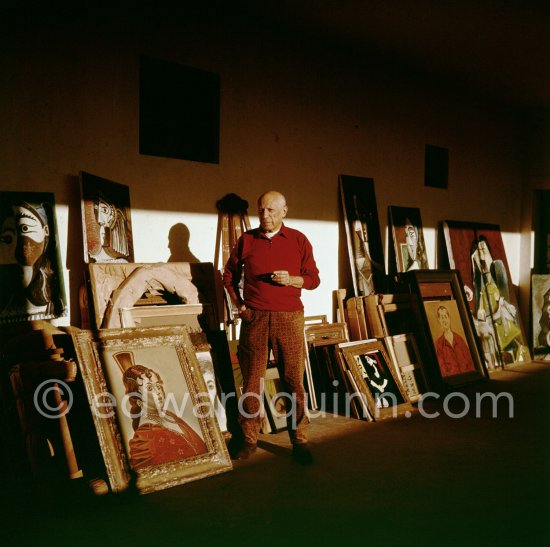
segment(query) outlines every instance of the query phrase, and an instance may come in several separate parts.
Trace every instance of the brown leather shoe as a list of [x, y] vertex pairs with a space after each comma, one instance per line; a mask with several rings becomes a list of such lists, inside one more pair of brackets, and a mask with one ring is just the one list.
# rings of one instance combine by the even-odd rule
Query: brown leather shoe
[[252, 454], [256, 452], [257, 448], [257, 444], [245, 442], [241, 449], [239, 450], [238, 451], [236, 455], [236, 459], [241, 460], [245, 460], [249, 458]]

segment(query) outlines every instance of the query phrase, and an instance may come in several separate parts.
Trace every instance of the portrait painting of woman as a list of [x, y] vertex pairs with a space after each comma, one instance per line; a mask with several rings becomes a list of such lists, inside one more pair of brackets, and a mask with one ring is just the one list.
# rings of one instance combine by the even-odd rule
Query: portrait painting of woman
[[35, 193], [1, 192], [0, 198], [0, 281], [2, 288], [0, 295], [0, 322], [13, 322], [56, 318], [66, 315], [67, 308], [54, 213], [54, 195], [49, 193]]
[[482, 344], [485, 361], [488, 370], [514, 363], [524, 363], [530, 360], [529, 349], [525, 338], [514, 287], [512, 283], [501, 232], [498, 225], [457, 221], [445, 221], [442, 226], [450, 269], [458, 269], [464, 286], [464, 290], [476, 329]]
[[131, 467], [135, 470], [147, 467], [161, 465], [206, 453], [208, 449], [203, 439], [195, 429], [175, 412], [166, 409], [166, 388], [163, 378], [157, 370], [136, 362], [133, 351], [120, 351], [112, 356], [119, 366], [122, 373], [122, 379], [130, 407], [129, 417], [132, 421], [133, 434], [129, 441], [129, 459]]

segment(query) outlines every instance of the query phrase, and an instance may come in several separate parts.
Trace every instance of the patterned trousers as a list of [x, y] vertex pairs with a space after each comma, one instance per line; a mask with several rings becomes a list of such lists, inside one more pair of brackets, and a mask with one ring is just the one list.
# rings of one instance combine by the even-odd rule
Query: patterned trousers
[[279, 372], [284, 393], [289, 394], [285, 397], [288, 431], [292, 444], [300, 444], [308, 441], [304, 430], [309, 422], [306, 412], [306, 401], [303, 381], [305, 364], [304, 319], [303, 311], [293, 312], [279, 312], [248, 310], [242, 319], [238, 350], [238, 356], [243, 376], [243, 396], [240, 403], [243, 412], [239, 413], [239, 420], [246, 443], [256, 443], [261, 424], [260, 409], [260, 399], [261, 381], [264, 377], [271, 348]]

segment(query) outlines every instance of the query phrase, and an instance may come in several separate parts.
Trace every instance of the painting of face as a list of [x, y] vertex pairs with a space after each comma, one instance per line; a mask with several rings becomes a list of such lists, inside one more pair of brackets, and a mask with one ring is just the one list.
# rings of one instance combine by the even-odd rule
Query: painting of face
[[15, 254], [16, 259], [19, 264], [23, 266], [31, 266], [36, 263], [45, 251], [48, 239], [49, 231], [46, 218], [42, 221], [37, 210], [31, 206], [26, 204], [22, 204], [13, 207], [14, 217], [17, 236]]
[[68, 312], [64, 287], [64, 276], [56, 230], [55, 202], [53, 193], [37, 192], [0, 192], [0, 285], [3, 289], [0, 295], [0, 323], [51, 319], [63, 316]]
[[81, 204], [83, 235], [84, 259], [86, 263], [134, 262], [130, 201], [129, 187], [85, 172], [81, 172], [80, 177]]
[[161, 378], [156, 372], [149, 370], [139, 378], [137, 381], [141, 395], [144, 407], [154, 409], [163, 409], [165, 398], [163, 383]]

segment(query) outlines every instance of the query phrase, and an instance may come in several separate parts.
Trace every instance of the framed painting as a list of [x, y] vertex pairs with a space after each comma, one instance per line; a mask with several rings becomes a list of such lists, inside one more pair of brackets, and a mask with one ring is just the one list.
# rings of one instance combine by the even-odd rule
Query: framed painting
[[349, 340], [346, 323], [326, 323], [326, 316], [318, 316], [319, 322], [313, 322], [314, 318], [310, 318], [310, 322], [306, 322], [304, 329], [304, 339], [306, 348], [305, 371], [306, 388], [308, 392], [308, 399], [310, 408], [314, 410], [318, 408], [318, 404], [314, 382], [314, 375], [312, 371], [312, 366], [309, 355], [311, 343], [316, 340], [329, 340], [333, 339], [342, 340]]
[[369, 414], [376, 420], [394, 417], [412, 411], [413, 408], [403, 387], [393, 368], [389, 357], [382, 342], [377, 340], [371, 340], [357, 343], [340, 344], [339, 348], [346, 365], [368, 408]]
[[388, 352], [395, 367], [396, 372], [411, 402], [417, 402], [427, 390], [428, 383], [424, 373], [424, 365], [413, 333], [404, 333], [385, 337], [384, 339]]
[[268, 367], [264, 379], [264, 397], [266, 404], [264, 409], [270, 424], [271, 433], [277, 433], [287, 429], [287, 422], [286, 418], [287, 414], [286, 405], [288, 398], [284, 391], [280, 378], [279, 373], [276, 367]]
[[390, 264], [395, 264], [396, 272], [404, 272], [412, 270], [425, 269], [429, 269], [429, 266], [423, 232], [420, 209], [411, 207], [388, 206], [388, 225], [393, 241], [393, 247], [390, 246], [391, 251]]
[[532, 274], [531, 279], [532, 336], [532, 343], [534, 358], [538, 360], [550, 361], [550, 274]]
[[133, 486], [141, 493], [148, 493], [230, 470], [232, 466], [189, 336], [184, 327], [150, 327], [146, 329], [125, 329], [105, 330], [94, 333], [90, 331], [79, 331], [72, 334], [77, 357], [105, 464], [107, 475], [111, 489], [117, 493]]
[[95, 324], [99, 328], [121, 328], [121, 310], [146, 305], [157, 305], [161, 307], [168, 305], [187, 304], [211, 304], [215, 324], [220, 325], [220, 310], [223, 310], [223, 294], [219, 272], [215, 271], [212, 263], [131, 263], [88, 264]]
[[214, 363], [215, 355], [215, 349], [210, 346], [205, 339], [205, 343], [199, 346], [194, 342], [195, 355], [209, 396], [213, 411], [221, 431], [223, 435], [228, 432], [228, 428], [227, 417], [225, 408], [220, 400], [220, 393], [221, 389], [215, 373], [215, 367]]
[[339, 189], [352, 277], [355, 296], [365, 296], [377, 292], [383, 292], [386, 285], [386, 275], [383, 251], [373, 179], [344, 175], [339, 175]]
[[528, 362], [531, 358], [520, 315], [514, 287], [512, 283], [499, 225], [453, 221], [444, 221], [441, 226], [443, 233], [449, 268], [458, 270], [464, 284], [464, 290], [477, 332], [483, 346], [483, 353], [488, 370], [512, 364]]
[[429, 348], [434, 357], [431, 362], [437, 363], [437, 370], [432, 373], [441, 383], [443, 388], [455, 387], [486, 379], [487, 371], [482, 357], [481, 344], [476, 334], [471, 315], [469, 311], [459, 272], [455, 270], [448, 271], [440, 270], [409, 271], [401, 275], [420, 299], [420, 320], [425, 331], [429, 333], [431, 342]]
[[53, 319], [68, 315], [68, 310], [57, 230], [55, 211], [55, 199], [53, 193], [34, 192], [0, 192], [0, 287], [0, 323], [6, 323]]
[[134, 256], [129, 187], [85, 172], [80, 172], [81, 208], [83, 231], [84, 262], [89, 263], [134, 262]]
[[347, 381], [344, 377], [339, 364], [337, 353], [339, 344], [348, 341], [345, 339], [332, 338], [313, 340], [309, 345], [309, 361], [311, 366], [317, 406], [321, 411], [331, 412], [335, 414], [346, 415], [346, 405]]
[[[212, 304], [183, 304], [178, 305], [139, 306], [120, 309], [121, 327], [126, 328], [138, 327], [143, 328], [154, 326], [185, 326], [195, 350], [195, 354], [199, 363], [221, 429], [224, 433], [228, 431], [225, 405], [233, 407], [232, 395], [235, 391], [232, 375], [228, 372], [230, 360], [225, 331], [217, 331]], [[225, 404], [220, 403], [220, 392]]]
[[344, 339], [349, 340], [347, 325], [344, 321], [339, 323], [323, 323], [306, 325], [304, 329], [305, 337], [308, 344], [316, 340]]

